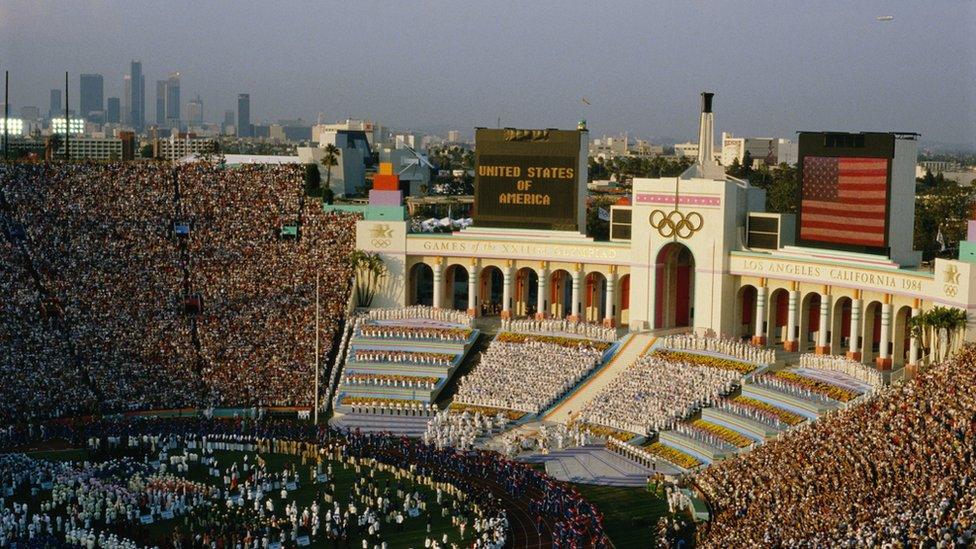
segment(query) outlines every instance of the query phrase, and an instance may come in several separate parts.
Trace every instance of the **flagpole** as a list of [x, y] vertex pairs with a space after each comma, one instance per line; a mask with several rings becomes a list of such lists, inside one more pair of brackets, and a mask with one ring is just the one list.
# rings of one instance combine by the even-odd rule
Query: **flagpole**
[[319, 367], [319, 297], [320, 272], [316, 272], [316, 294], [315, 317], [315, 380], [314, 385], [315, 389], [314, 408], [314, 416], [313, 423], [318, 426], [319, 402], [319, 380], [320, 376]]

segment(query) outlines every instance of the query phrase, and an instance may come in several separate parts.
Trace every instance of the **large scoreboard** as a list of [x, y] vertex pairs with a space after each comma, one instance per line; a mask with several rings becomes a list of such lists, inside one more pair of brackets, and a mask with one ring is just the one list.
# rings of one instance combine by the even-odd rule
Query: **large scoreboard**
[[892, 163], [895, 147], [895, 135], [890, 133], [862, 133], [800, 132], [798, 145], [800, 176], [797, 240], [799, 245], [869, 253], [887, 253], [889, 245], [889, 225], [891, 221], [892, 177]]
[[585, 130], [559, 130], [493, 129], [477, 128], [476, 133], [475, 155], [476, 172], [473, 220], [475, 227], [489, 227], [575, 231], [585, 232], [586, 150], [588, 145]]

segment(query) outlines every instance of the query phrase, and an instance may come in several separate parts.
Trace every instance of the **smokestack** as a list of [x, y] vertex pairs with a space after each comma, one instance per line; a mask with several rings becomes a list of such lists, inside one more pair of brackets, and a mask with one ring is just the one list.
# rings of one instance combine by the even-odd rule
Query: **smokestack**
[[701, 92], [701, 112], [699, 136], [699, 146], [698, 163], [703, 166], [707, 166], [715, 163], [713, 152], [713, 124], [712, 101], [714, 94], [709, 92]]

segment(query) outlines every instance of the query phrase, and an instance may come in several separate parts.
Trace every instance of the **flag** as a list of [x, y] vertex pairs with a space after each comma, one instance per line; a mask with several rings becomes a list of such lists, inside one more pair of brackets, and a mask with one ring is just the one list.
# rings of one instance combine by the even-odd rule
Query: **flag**
[[885, 241], [887, 210], [888, 176], [887, 158], [863, 158], [807, 157], [803, 160], [802, 193], [800, 217], [800, 235], [802, 240], [875, 247], [884, 247]]
[[940, 246], [940, 252], [944, 251], [946, 250], [946, 246], [944, 237], [942, 232], [941, 231], [941, 226], [940, 226], [936, 237], [936, 241]]
[[606, 221], [610, 221], [610, 215], [609, 211], [603, 208], [599, 208], [598, 211], [598, 218], [601, 220]]

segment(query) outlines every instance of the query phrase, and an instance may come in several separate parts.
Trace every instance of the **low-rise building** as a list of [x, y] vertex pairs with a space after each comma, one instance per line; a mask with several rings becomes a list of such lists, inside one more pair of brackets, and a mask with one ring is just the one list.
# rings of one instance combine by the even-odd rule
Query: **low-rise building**
[[154, 155], [158, 158], [163, 158], [173, 160], [177, 160], [189, 155], [198, 155], [215, 154], [218, 150], [217, 142], [213, 139], [209, 138], [201, 138], [193, 136], [179, 137], [174, 136], [170, 139], [161, 139], [156, 141]]
[[372, 167], [372, 153], [366, 132], [351, 130], [333, 130], [325, 129], [318, 134], [319, 142], [318, 147], [297, 147], [297, 153], [302, 163], [313, 163], [318, 166], [323, 184], [327, 178], [327, 169], [320, 163], [326, 154], [326, 146], [332, 144], [338, 149], [336, 165], [331, 168], [330, 187], [337, 197], [353, 195], [366, 190], [365, 172], [367, 167]]

